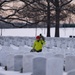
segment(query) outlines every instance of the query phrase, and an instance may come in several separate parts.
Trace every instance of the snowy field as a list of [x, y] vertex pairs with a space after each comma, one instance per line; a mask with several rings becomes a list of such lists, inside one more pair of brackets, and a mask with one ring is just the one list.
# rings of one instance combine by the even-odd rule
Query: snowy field
[[[74, 31], [73, 29], [69, 31], [70, 30], [63, 29], [61, 30], [66, 30], [64, 32], [62, 31], [61, 32], [62, 35], [61, 36], [62, 38], [48, 38], [46, 36], [46, 30], [44, 29], [34, 29], [36, 30], [31, 29], [30, 32], [28, 29], [22, 30], [21, 31], [14, 29], [13, 31], [11, 28], [11, 31], [7, 30], [2, 30], [3, 33], [1, 34], [4, 35], [0, 37], [0, 62], [2, 66], [0, 66], [0, 75], [31, 75], [32, 73], [33, 72], [21, 73], [19, 72], [21, 71], [15, 71], [13, 70], [14, 68], [13, 69], [14, 65], [12, 64], [16, 64], [14, 62], [14, 58], [17, 58], [14, 56], [21, 55], [19, 56], [23, 55], [23, 58], [24, 58], [28, 61], [27, 58], [30, 60], [30, 58], [28, 58], [30, 57], [25, 58], [26, 56], [24, 56], [30, 54], [30, 49], [31, 51], [33, 43], [35, 39], [34, 35], [35, 36], [41, 33], [45, 36], [46, 40], [46, 43], [44, 47], [43, 48], [43, 52], [40, 54], [37, 55], [43, 56], [44, 55], [48, 57], [57, 57], [64, 58], [65, 62], [66, 61], [64, 65], [67, 67], [66, 70], [67, 72], [65, 72], [63, 71], [62, 75], [67, 75], [68, 72], [68, 71], [73, 70], [75, 69], [75, 64], [74, 66], [75, 60], [74, 62], [75, 58], [75, 39], [73, 38], [64, 38], [62, 37], [69, 37], [69, 35], [73, 35], [74, 37]], [[7, 64], [8, 68], [7, 72], [6, 70], [5, 72], [4, 68]], [[23, 69], [25, 65], [25, 60], [23, 59]], [[52, 30], [50, 31], [53, 32], [51, 35], [52, 36], [54, 36], [54, 33]], [[33, 55], [36, 55], [36, 53], [33, 53]], [[68, 58], [66, 57], [71, 56]], [[21, 64], [22, 62], [19, 61]], [[16, 63], [20, 64], [18, 62]], [[51, 55], [48, 55], [49, 54]]]
[[[22, 73], [14, 71], [6, 71], [2, 68], [4, 67], [0, 67], [0, 75], [4, 75], [2, 74], [7, 75], [31, 75], [31, 73]], [[66, 75], [66, 73], [63, 73], [63, 75]]]
[[[14, 71], [6, 71], [2, 68], [4, 67], [0, 67], [0, 75], [4, 75], [2, 74], [7, 75], [31, 75], [31, 73], [22, 73]], [[63, 75], [66, 75], [66, 73], [63, 73]]]
[[22, 73], [14, 71], [6, 71], [5, 72], [4, 67], [0, 67], [0, 75], [31, 75], [31, 73]]
[[[32, 28], [28, 29], [30, 28], [24, 28], [26, 29], [23, 28], [21, 29], [2, 29], [0, 32], [1, 33], [2, 31], [2, 35], [5, 36], [25, 36], [32, 37], [33, 36], [34, 37], [39, 34], [42, 33], [46, 38], [47, 33], [47, 29], [45, 28]], [[69, 37], [71, 35], [75, 36], [75, 28], [60, 28], [60, 37]], [[55, 32], [55, 28], [51, 28], [51, 37], [54, 37], [55, 35], [54, 36]]]
[[[25, 55], [30, 54], [30, 50], [32, 49], [32, 45], [35, 39], [35, 37], [10, 37], [6, 36], [8, 37], [4, 36], [1, 36], [0, 39], [0, 61], [2, 65], [0, 69], [0, 73], [4, 74], [5, 75], [10, 75], [8, 74], [13, 75], [31, 75], [31, 73], [27, 72], [29, 73], [20, 73], [20, 71], [13, 71], [13, 68], [11, 68], [11, 64], [13, 67], [14, 61], [14, 57], [18, 55], [23, 55], [25, 59]], [[45, 40], [46, 38], [46, 43], [43, 48], [43, 51], [40, 55], [39, 53], [40, 56], [46, 55], [48, 57], [57, 57], [64, 58], [64, 61], [67, 56], [68, 56], [72, 57], [70, 56], [75, 56], [75, 39], [73, 38], [47, 38], [46, 36]], [[68, 61], [69, 62], [69, 66], [68, 67], [70, 66], [70, 62], [73, 64], [72, 66], [71, 69], [72, 67], [75, 69], [75, 67], [73, 67], [74, 65], [73, 63], [75, 63], [73, 59], [73, 61], [74, 62]], [[6, 71], [4, 70], [4, 66], [6, 66], [6, 65], [10, 68]], [[63, 75], [68, 75], [66, 74], [68, 73], [63, 71]], [[36, 55], [34, 52], [32, 55]], [[29, 58], [30, 61], [30, 59], [28, 56], [27, 62]], [[75, 59], [75, 57], [72, 58]], [[22, 61], [25, 62], [25, 60]], [[70, 59], [71, 61], [71, 58]]]

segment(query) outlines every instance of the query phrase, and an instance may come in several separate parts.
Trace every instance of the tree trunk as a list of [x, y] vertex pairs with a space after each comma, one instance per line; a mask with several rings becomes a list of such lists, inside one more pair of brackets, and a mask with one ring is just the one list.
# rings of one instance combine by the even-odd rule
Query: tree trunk
[[50, 3], [51, 2], [47, 1], [48, 4], [47, 9], [47, 37], [50, 37], [50, 23], [51, 25], [50, 20]]
[[55, 33], [55, 37], [59, 37], [59, 27], [60, 23], [59, 25], [60, 18], [59, 20], [60, 17], [60, 13], [59, 2], [60, 1], [56, 0], [56, 20]]

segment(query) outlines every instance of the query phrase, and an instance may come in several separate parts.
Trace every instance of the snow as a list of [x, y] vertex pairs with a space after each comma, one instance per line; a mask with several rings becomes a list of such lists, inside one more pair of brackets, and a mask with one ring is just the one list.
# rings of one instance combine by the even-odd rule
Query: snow
[[0, 74], [3, 75], [31, 75], [31, 73], [22, 73], [15, 71], [5, 71], [3, 67], [0, 67]]
[[[2, 66], [0, 68], [0, 73], [4, 75], [10, 75], [8, 74], [13, 75], [30, 75], [33, 73], [21, 73], [18, 71], [8, 71], [10, 70], [6, 71], [5, 71], [3, 66], [5, 66], [5, 65], [9, 56], [10, 57], [13, 55], [15, 56], [16, 55], [24, 55], [28, 53], [29, 55], [31, 48], [32, 50], [32, 46], [33, 42], [35, 39], [34, 37], [12, 37], [12, 40], [11, 37], [0, 37], [3, 39], [0, 39], [0, 41], [2, 41], [0, 45], [1, 47], [0, 51], [0, 55], [1, 63], [2, 61], [4, 65]], [[49, 56], [47, 56], [48, 55], [49, 55], [49, 52], [51, 57], [52, 56], [58, 57], [59, 56], [63, 58], [63, 56], [64, 58], [66, 54], [70, 55], [74, 55], [75, 54], [74, 47], [70, 45], [73, 44], [72, 45], [75, 43], [72, 44], [72, 41], [73, 43], [75, 39], [71, 38], [46, 38], [46, 44], [43, 49], [42, 55], [46, 54], [47, 55], [46, 56], [49, 57]], [[13, 59], [9, 58], [11, 59], [8, 61], [8, 62], [12, 61], [11, 64], [13, 61]], [[63, 75], [66, 75], [68, 73], [63, 72]], [[39, 55], [40, 57], [40, 54], [36, 54], [34, 55]], [[8, 39], [8, 43], [7, 41]], [[71, 44], [68, 44], [69, 43]], [[9, 63], [8, 64], [9, 66]]]
[[[22, 73], [15, 71], [6, 71], [5, 72], [4, 67], [0, 67], [0, 75], [31, 75], [32, 73], [27, 72], [29, 73]], [[63, 72], [63, 75], [66, 75], [68, 73]]]
[[[21, 73], [18, 71], [8, 71], [10, 70], [6, 71], [5, 72], [4, 67], [6, 63], [7, 62], [11, 62], [9, 61], [12, 60], [11, 63], [14, 64], [12, 63], [13, 59], [10, 58], [14, 55], [14, 56], [17, 55], [24, 55], [28, 53], [30, 53], [30, 51], [32, 48], [33, 42], [35, 39], [34, 35], [35, 36], [41, 33], [45, 36], [46, 36], [46, 30], [44, 29], [33, 29], [35, 30], [31, 29], [30, 30], [26, 29], [23, 29], [19, 30], [21, 29], [17, 30], [19, 29], [15, 30], [17, 29], [11, 30], [13, 29], [8, 30], [10, 29], [5, 29], [4, 31], [3, 29], [3, 34], [1, 35], [4, 35], [0, 37], [0, 60], [1, 58], [0, 62], [3, 62], [3, 64], [4, 65], [0, 66], [0, 75], [29, 75], [33, 74], [29, 72], [27, 73]], [[63, 58], [64, 57], [68, 56], [69, 55], [73, 55], [74, 57], [75, 53], [75, 49], [74, 51], [75, 47], [75, 40], [74, 38], [46, 38], [46, 43], [44, 47], [43, 46], [43, 50], [42, 55], [47, 54], [44, 56], [51, 57], [49, 56], [53, 57], [51, 56], [59, 57], [59, 56]], [[69, 35], [75, 35], [73, 34], [75, 30], [73, 30], [73, 31], [69, 29], [67, 30], [62, 28], [62, 31], [60, 28], [60, 34], [63, 34], [59, 36], [64, 37], [69, 37]], [[54, 29], [55, 28], [51, 29], [51, 33], [52, 31], [51, 35], [53, 37], [54, 35]], [[67, 72], [63, 72], [63, 75], [67, 75]], [[8, 57], [10, 60], [8, 61], [7, 61]], [[40, 54], [37, 55], [41, 56]], [[9, 63], [8, 64], [10, 67]], [[9, 37], [10, 36], [12, 37]]]
[[[10, 58], [14, 55], [14, 56], [17, 55], [22, 55], [29, 54], [31, 49], [32, 49], [33, 41], [35, 40], [35, 36], [40, 34], [41, 33], [46, 37], [47, 30], [44, 28], [36, 28], [38, 29], [34, 28], [36, 29], [30, 28], [31, 29], [27, 28], [25, 29], [21, 28], [23, 29], [2, 29], [2, 36], [0, 38], [0, 60], [1, 58], [0, 62], [3, 62], [4, 65], [0, 66], [0, 75], [29, 75], [33, 74], [29, 72], [27, 73], [21, 73], [18, 71], [10, 71], [12, 70], [8, 71], [10, 70], [6, 71], [5, 72], [4, 67], [6, 63], [7, 62], [11, 62], [10, 61], [11, 60], [12, 60], [11, 63], [12, 64], [13, 59], [14, 58]], [[58, 57], [60, 56], [62, 58], [71, 55], [71, 56], [75, 56], [75, 39], [73, 38], [66, 38], [69, 37], [71, 35], [75, 36], [75, 28], [60, 28], [60, 37], [66, 37], [64, 38], [46, 38], [46, 43], [44, 47], [43, 46], [43, 50], [42, 55], [46, 54], [45, 56], [49, 57], [56, 56], [54, 57]], [[55, 28], [51, 28], [51, 37], [54, 37], [55, 32]], [[63, 75], [67, 75], [67, 72], [63, 72]], [[8, 57], [10, 60], [9, 61], [6, 60]], [[37, 55], [41, 56], [41, 54], [39, 54]], [[9, 67], [10, 65], [9, 66], [10, 63], [8, 63]], [[12, 37], [9, 37], [10, 36]]]
[[[42, 33], [45, 37], [47, 34], [47, 29], [45, 28], [19, 28], [15, 29], [2, 29], [2, 35], [5, 36], [25, 36], [32, 37], [33, 36], [34, 37], [39, 34]], [[69, 37], [71, 35], [75, 36], [74, 32], [75, 34], [75, 28], [60, 28], [60, 37]], [[54, 37], [55, 35], [55, 28], [51, 28], [50, 31], [51, 29], [51, 37]]]

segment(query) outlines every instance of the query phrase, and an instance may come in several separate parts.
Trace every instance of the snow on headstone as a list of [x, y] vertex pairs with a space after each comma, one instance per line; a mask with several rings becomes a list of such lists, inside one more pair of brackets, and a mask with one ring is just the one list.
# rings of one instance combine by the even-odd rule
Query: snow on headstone
[[14, 72], [14, 55], [13, 54], [9, 54], [8, 58], [6, 62], [7, 66], [6, 64], [7, 67], [7, 70], [13, 70]]
[[61, 58], [57, 58], [53, 57], [53, 58], [48, 59], [46, 65], [47, 65], [46, 68], [46, 75], [63, 75], [63, 59]]
[[31, 75], [46, 75], [46, 58], [40, 57], [36, 57], [38, 58], [34, 58], [33, 61], [33, 74]]
[[47, 53], [41, 52], [38, 53], [36, 52], [34, 53], [35, 57], [45, 57], [45, 54]]
[[2, 46], [2, 48], [0, 52], [0, 61], [2, 64], [2, 66], [5, 66], [7, 58], [7, 54], [8, 55], [10, 50], [10, 46]]
[[29, 47], [23, 46], [19, 46], [19, 53], [21, 54], [25, 54], [26, 52], [30, 52], [31, 48]]
[[11, 43], [10, 47], [15, 50], [18, 50], [19, 48], [19, 47], [12, 44]]
[[72, 71], [67, 72], [67, 75], [75, 75], [75, 70], [70, 70]]
[[4, 46], [10, 46], [10, 43], [5, 41], [4, 44]]
[[66, 56], [65, 59], [65, 70], [66, 72], [71, 70], [75, 69], [75, 56]]
[[74, 38], [72, 43], [74, 50], [75, 48], [75, 40]]
[[4, 44], [4, 40], [2, 39], [0, 39], [0, 45], [3, 46]]
[[51, 43], [47, 40], [46, 39], [47, 44], [46, 42], [45, 46], [47, 49], [52, 48], [52, 45], [49, 44]]
[[32, 72], [32, 61], [34, 56], [33, 53], [29, 53], [25, 55], [23, 59], [23, 72]]
[[2, 45], [0, 45], [0, 51], [2, 49]]
[[49, 58], [54, 56], [54, 54], [48, 52], [44, 52], [36, 53], [37, 52], [34, 53], [35, 57], [42, 57]]
[[20, 71], [23, 67], [23, 56], [21, 55], [16, 55], [14, 58], [14, 70], [16, 71]]
[[14, 39], [13, 39], [11, 44], [15, 46], [19, 47], [19, 44], [16, 38]]
[[57, 46], [59, 48], [61, 48], [61, 42], [60, 38], [57, 38], [57, 42], [56, 40]]
[[18, 46], [24, 46], [24, 38], [22, 37], [18, 37], [17, 42], [18, 42]]
[[[39, 52], [41, 53], [33, 52], [31, 53], [25, 54], [23, 60], [23, 72], [32, 72], [32, 69], [33, 65], [32, 67], [33, 60], [34, 58], [39, 57], [46, 57], [47, 54], [45, 53]], [[51, 56], [50, 54], [49, 56]]]
[[52, 53], [45, 53], [45, 57], [48, 58], [53, 57], [55, 55]]
[[71, 48], [69, 49], [73, 48], [73, 39], [72, 38], [68, 39], [69, 43], [68, 44], [68, 48]]
[[0, 62], [2, 66], [6, 66], [7, 65], [7, 61], [9, 56], [9, 54], [6, 54], [2, 53], [4, 54], [0, 57], [1, 61]]
[[65, 37], [65, 39], [63, 38], [59, 39], [61, 40], [61, 48], [64, 49], [62, 48], [66, 49], [67, 47], [67, 41]]
[[54, 55], [55, 57], [64, 58], [64, 55], [60, 54], [56, 54]]
[[56, 58], [54, 57], [46, 59], [47, 58], [41, 57], [36, 57], [38, 58], [34, 58], [33, 61], [33, 74], [31, 75], [63, 75], [63, 59], [61, 58]]

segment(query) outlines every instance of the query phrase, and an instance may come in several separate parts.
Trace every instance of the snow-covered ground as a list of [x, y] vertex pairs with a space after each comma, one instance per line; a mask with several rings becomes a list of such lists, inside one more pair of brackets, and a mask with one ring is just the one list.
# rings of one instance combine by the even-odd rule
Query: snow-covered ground
[[0, 75], [31, 75], [31, 73], [22, 73], [15, 71], [6, 71], [5, 72], [4, 67], [0, 67]]
[[[35, 40], [35, 37], [4, 37], [6, 36], [2, 37], [4, 36], [0, 37], [0, 62], [4, 63], [2, 64], [4, 65], [0, 67], [0, 73], [4, 74], [5, 75], [10, 75], [8, 74], [13, 75], [31, 75], [31, 73], [22, 73], [15, 71], [8, 71], [10, 70], [6, 71], [5, 71], [3, 67], [6, 63], [10, 61], [11, 56], [9, 55], [24, 55], [28, 53], [30, 53], [30, 51], [32, 48], [33, 41]], [[43, 54], [48, 53], [52, 54], [53, 55], [59, 54], [57, 55], [61, 54], [65, 57], [68, 55], [73, 55], [74, 57], [75, 53], [74, 47], [75, 49], [74, 45], [75, 46], [74, 42], [75, 40], [74, 38], [46, 38], [46, 43], [44, 47], [43, 48], [43, 53], [42, 51]], [[66, 75], [68, 73], [63, 72], [63, 75]], [[7, 59], [7, 55], [9, 57], [9, 61], [7, 61], [8, 57]], [[9, 63], [8, 64], [9, 66]]]
[[[19, 30], [13, 29], [15, 30], [9, 29], [11, 30], [7, 29], [5, 30], [3, 30], [3, 34], [1, 35], [4, 35], [0, 37], [0, 62], [3, 62], [3, 64], [4, 65], [0, 66], [0, 74], [3, 75], [31, 75], [31, 73], [27, 72], [29, 73], [21, 73], [18, 71], [8, 71], [10, 70], [6, 71], [5, 72], [4, 67], [8, 61], [7, 60], [7, 55], [9, 58], [9, 60], [14, 60], [10, 58], [13, 56], [11, 55], [24, 55], [28, 53], [30, 53], [30, 51], [32, 48], [33, 42], [35, 39], [34, 35], [35, 36], [41, 33], [45, 36], [46, 36], [46, 30], [44, 29], [33, 29], [35, 30], [31, 29], [30, 30], [26, 29], [22, 29], [21, 31]], [[44, 47], [43, 48], [43, 53], [46, 54], [44, 53], [49, 53], [53, 55], [60, 54], [61, 54], [65, 57], [69, 55], [74, 56], [75, 56], [75, 39], [73, 38], [46, 38], [46, 43]], [[62, 29], [60, 33], [61, 35], [61, 37], [69, 37], [69, 35], [74, 35], [74, 31], [73, 29], [71, 30]], [[52, 32], [51, 36], [54, 36], [54, 30], [54, 29], [50, 31]], [[67, 75], [67, 73], [65, 72], [63, 72], [63, 75]], [[12, 37], [7, 37], [10, 36]], [[8, 65], [10, 63], [7, 64]], [[18, 37], [19, 36], [21, 37]], [[10, 55], [12, 56], [9, 56]]]
[[[31, 73], [22, 73], [14, 71], [6, 71], [2, 68], [4, 67], [0, 67], [0, 75], [31, 75]], [[64, 75], [68, 74], [64, 72], [63, 75]]]
[[[42, 33], [46, 38], [47, 33], [47, 29], [45, 28], [24, 28], [20, 29], [19, 28], [15, 29], [2, 29], [2, 35], [5, 36], [23, 36], [34, 37], [39, 34]], [[75, 36], [75, 28], [60, 28], [60, 37], [69, 37], [71, 35]], [[51, 28], [50, 31], [51, 29], [51, 37], [54, 37], [55, 35], [55, 28]], [[1, 35], [1, 30], [0, 33]]]

